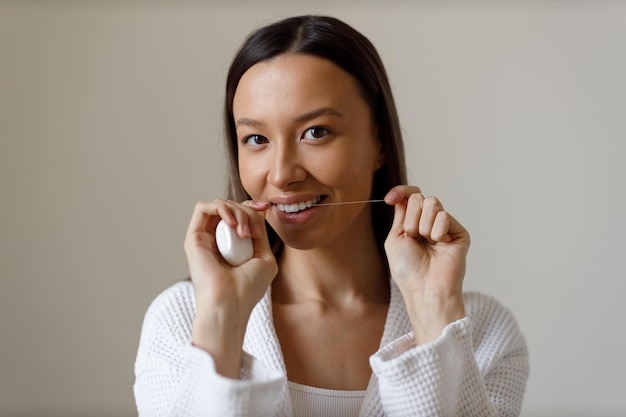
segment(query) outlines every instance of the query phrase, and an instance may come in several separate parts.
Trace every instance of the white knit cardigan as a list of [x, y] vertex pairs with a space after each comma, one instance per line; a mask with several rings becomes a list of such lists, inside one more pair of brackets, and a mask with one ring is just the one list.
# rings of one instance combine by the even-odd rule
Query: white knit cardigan
[[[416, 346], [402, 296], [392, 280], [390, 305], [379, 351], [370, 357], [370, 363], [373, 371], [360, 412], [361, 417], [388, 416], [519, 416], [529, 371], [528, 354], [525, 341], [512, 314], [495, 300], [481, 294], [471, 293], [465, 295], [466, 317], [448, 325], [438, 339], [420, 346]], [[151, 303], [144, 320], [135, 366], [135, 380], [134, 390], [139, 417], [166, 417], [292, 416], [285, 365], [272, 320], [271, 295], [269, 290], [253, 311], [246, 331], [240, 380], [225, 378], [216, 373], [214, 361], [208, 353], [191, 345], [191, 333], [195, 310], [195, 298], [192, 282], [184, 281], [175, 284], [163, 292]]]

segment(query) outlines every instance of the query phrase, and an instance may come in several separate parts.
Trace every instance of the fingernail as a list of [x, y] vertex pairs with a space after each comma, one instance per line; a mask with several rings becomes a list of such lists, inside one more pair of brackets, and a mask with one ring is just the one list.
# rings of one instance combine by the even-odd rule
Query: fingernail
[[400, 196], [397, 192], [393, 191], [391, 191], [384, 197], [385, 201], [390, 202], [394, 202], [398, 200]]

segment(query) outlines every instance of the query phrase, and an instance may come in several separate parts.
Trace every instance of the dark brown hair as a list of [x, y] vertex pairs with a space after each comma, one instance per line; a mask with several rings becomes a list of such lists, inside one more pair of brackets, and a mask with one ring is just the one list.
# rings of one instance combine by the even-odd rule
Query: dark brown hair
[[[346, 23], [331, 17], [310, 15], [289, 18], [260, 28], [249, 35], [234, 58], [227, 75], [224, 116], [226, 146], [228, 151], [230, 174], [228, 198], [237, 201], [251, 199], [243, 187], [239, 176], [237, 139], [233, 111], [233, 100], [239, 81], [245, 72], [256, 63], [287, 53], [312, 55], [329, 60], [351, 75], [358, 83], [362, 96], [368, 104], [375, 124], [377, 126], [385, 160], [383, 166], [376, 171], [370, 199], [382, 199], [393, 186], [406, 183], [406, 171], [401, 131], [391, 89], [384, 66], [375, 48], [367, 38]], [[381, 250], [393, 220], [393, 207], [383, 204], [372, 205], [372, 219], [375, 236]], [[266, 223], [271, 244], [275, 254], [281, 249], [280, 239], [270, 226]]]

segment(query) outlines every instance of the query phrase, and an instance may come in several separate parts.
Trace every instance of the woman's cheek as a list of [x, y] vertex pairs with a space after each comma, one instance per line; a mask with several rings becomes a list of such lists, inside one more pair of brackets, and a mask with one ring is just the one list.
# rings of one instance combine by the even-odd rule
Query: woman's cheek
[[245, 159], [240, 159], [239, 164], [239, 176], [244, 189], [253, 199], [260, 200], [262, 193], [262, 172], [259, 166]]

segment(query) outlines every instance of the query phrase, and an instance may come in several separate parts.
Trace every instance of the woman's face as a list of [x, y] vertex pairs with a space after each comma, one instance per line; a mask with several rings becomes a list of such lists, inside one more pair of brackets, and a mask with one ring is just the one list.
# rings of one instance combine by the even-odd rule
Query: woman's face
[[356, 80], [329, 60], [303, 54], [283, 54], [271, 60], [257, 63], [244, 73], [234, 94], [233, 111], [238, 140], [239, 170], [242, 183], [248, 194], [255, 200], [274, 203], [267, 213], [266, 219], [287, 246], [302, 249], [309, 249], [330, 244], [340, 238], [352, 239], [371, 229], [370, 209], [368, 204], [309, 207], [313, 204], [367, 200], [370, 196], [374, 172], [382, 165], [381, 149], [369, 107], [360, 94]]

